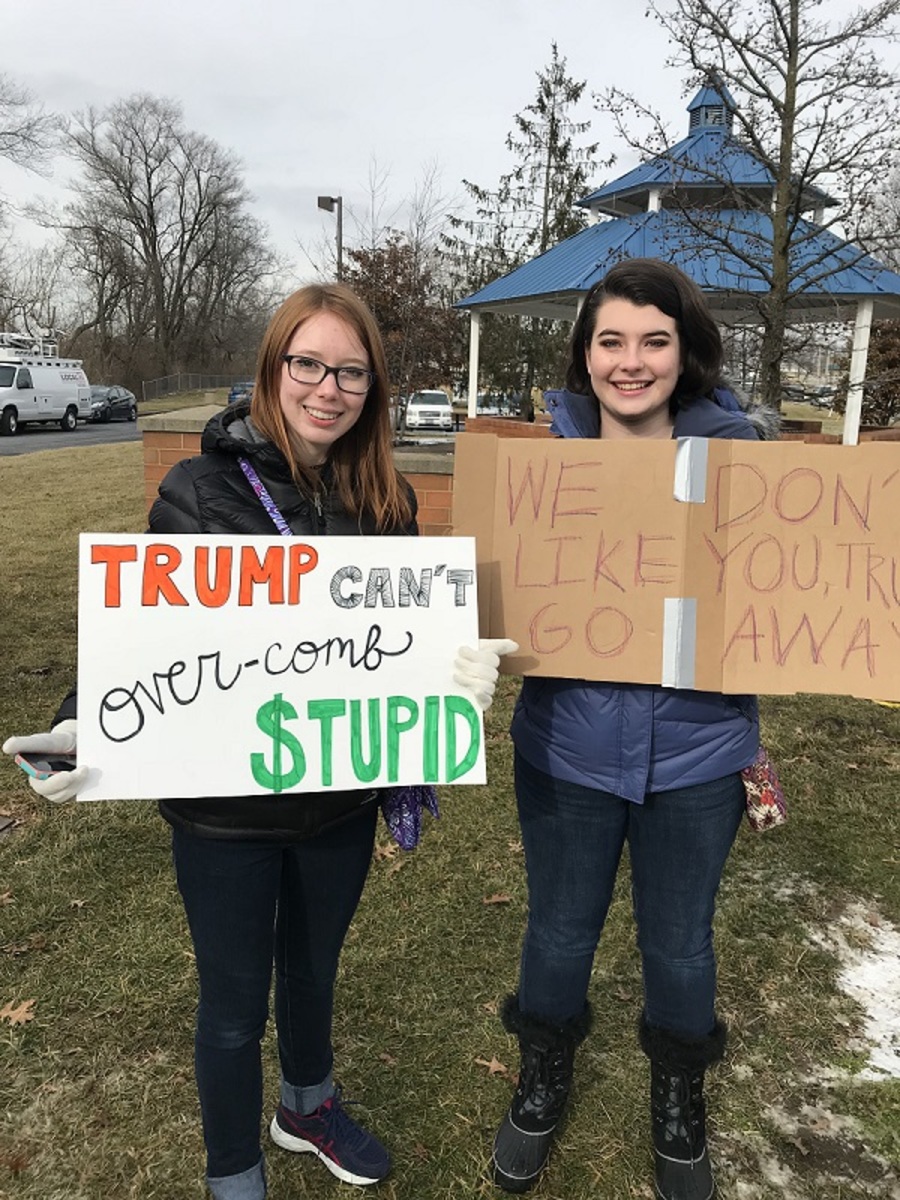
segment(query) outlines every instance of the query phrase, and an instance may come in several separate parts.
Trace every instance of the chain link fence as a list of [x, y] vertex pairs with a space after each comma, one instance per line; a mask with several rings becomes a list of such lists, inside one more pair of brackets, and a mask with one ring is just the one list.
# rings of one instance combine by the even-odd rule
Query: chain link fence
[[142, 382], [142, 397], [144, 401], [157, 399], [161, 397], [195, 391], [211, 390], [217, 388], [229, 388], [233, 384], [254, 378], [252, 372], [245, 373], [221, 374], [193, 373], [180, 373]]

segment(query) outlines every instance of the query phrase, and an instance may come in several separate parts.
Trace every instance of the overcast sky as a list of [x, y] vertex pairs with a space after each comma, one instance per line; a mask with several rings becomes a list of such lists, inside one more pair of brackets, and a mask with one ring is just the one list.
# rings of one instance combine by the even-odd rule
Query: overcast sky
[[[300, 244], [314, 249], [335, 236], [335, 218], [316, 209], [317, 194], [344, 195], [346, 241], [353, 241], [352, 211], [366, 212], [373, 162], [387, 177], [388, 208], [410, 196], [430, 164], [438, 170], [441, 194], [464, 203], [463, 177], [491, 187], [511, 163], [504, 144], [515, 114], [534, 98], [537, 72], [548, 63], [554, 39], [574, 79], [588, 81], [581, 116], [593, 120], [592, 134], [603, 154], [620, 153], [613, 177], [637, 161], [615, 138], [608, 120], [595, 112], [589, 94], [617, 84], [662, 111], [678, 138], [687, 132], [683, 75], [665, 67], [667, 42], [655, 20], [645, 17], [643, 0], [457, 0], [452, 4], [421, 0], [226, 0], [131, 0], [7, 0], [3, 17], [4, 70], [31, 89], [50, 109], [69, 114], [88, 105], [100, 107], [141, 90], [180, 101], [189, 127], [210, 136], [240, 156], [257, 215], [268, 226], [273, 243], [293, 262], [297, 280], [313, 274]], [[17, 200], [56, 189], [0, 160], [0, 191]], [[61, 163], [53, 176], [57, 189], [71, 170]], [[834, 0], [828, 7], [851, 8], [850, 0]]]
[[[535, 95], [536, 73], [549, 61], [554, 38], [573, 78], [588, 81], [582, 116], [594, 119], [593, 136], [612, 150], [611, 127], [594, 110], [588, 94], [615, 82], [672, 111], [679, 136], [687, 129], [679, 74], [665, 69], [666, 43], [656, 23], [643, 17], [640, 0], [593, 0], [457, 0], [452, 4], [418, 0], [217, 0], [157, 0], [123, 5], [120, 0], [21, 0], [3, 6], [4, 69], [54, 110], [69, 114], [89, 104], [99, 107], [140, 90], [179, 100], [190, 128], [209, 135], [241, 157], [257, 215], [268, 225], [274, 243], [295, 262], [299, 276], [310, 270], [297, 241], [313, 246], [335, 235], [335, 218], [316, 209], [317, 194], [344, 195], [346, 241], [354, 235], [350, 209], [366, 212], [372, 163], [388, 174], [387, 193], [395, 204], [411, 194], [430, 163], [438, 169], [441, 193], [463, 203], [463, 177], [490, 187], [511, 162], [504, 145], [514, 117]], [[44, 183], [0, 161], [0, 190], [17, 200], [47, 189]], [[60, 163], [53, 178], [64, 182], [69, 168]]]

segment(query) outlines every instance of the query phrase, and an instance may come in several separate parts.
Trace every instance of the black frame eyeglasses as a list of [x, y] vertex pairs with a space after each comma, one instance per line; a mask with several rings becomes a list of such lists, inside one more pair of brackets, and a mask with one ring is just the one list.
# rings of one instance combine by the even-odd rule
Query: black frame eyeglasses
[[290, 376], [297, 383], [314, 386], [319, 384], [330, 374], [334, 375], [338, 388], [347, 393], [360, 395], [367, 393], [377, 378], [375, 373], [364, 368], [353, 366], [334, 367], [326, 364], [308, 355], [295, 355], [284, 353], [281, 357], [287, 365]]

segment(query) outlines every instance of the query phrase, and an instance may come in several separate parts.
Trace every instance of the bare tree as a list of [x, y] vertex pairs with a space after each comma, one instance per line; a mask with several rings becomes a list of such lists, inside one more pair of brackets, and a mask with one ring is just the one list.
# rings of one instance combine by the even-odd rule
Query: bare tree
[[248, 196], [237, 160], [213, 140], [186, 128], [177, 103], [147, 95], [136, 95], [100, 111], [89, 109], [75, 117], [69, 132], [69, 151], [83, 169], [76, 196], [60, 216], [43, 216], [65, 232], [75, 270], [91, 302], [72, 338], [77, 343], [90, 332], [95, 349], [107, 358], [140, 355], [142, 370], [164, 374], [223, 352], [223, 339], [231, 339], [242, 325], [255, 336], [260, 311], [268, 306], [276, 260], [266, 241], [265, 230], [248, 211]]
[[[762, 331], [759, 384], [764, 401], [777, 406], [780, 398], [780, 363], [791, 297], [819, 285], [836, 269], [833, 242], [817, 240], [817, 232], [803, 217], [816, 202], [816, 224], [874, 254], [884, 254], [900, 244], [899, 226], [874, 228], [867, 220], [874, 196], [900, 146], [898, 77], [884, 66], [875, 50], [897, 34], [893, 22], [900, 11], [900, 0], [875, 0], [843, 18], [827, 19], [820, 0], [651, 0], [649, 11], [668, 33], [673, 50], [668, 65], [689, 70], [689, 89], [711, 80], [726, 87], [735, 99], [735, 132], [772, 181], [765, 208], [771, 223], [760, 222], [756, 236], [747, 237], [745, 223], [731, 228], [721, 203], [707, 214], [686, 201], [683, 210], [706, 245], [720, 245], [763, 287], [757, 304]], [[633, 97], [612, 88], [596, 98], [601, 109], [611, 114], [623, 139], [648, 158], [673, 144], [660, 117]], [[760, 209], [760, 193], [733, 188], [726, 209]], [[648, 117], [653, 132], [641, 137], [629, 127], [625, 114]], [[728, 177], [707, 166], [711, 188], [729, 189]], [[834, 203], [833, 189], [844, 198]]]
[[[403, 396], [423, 387], [451, 382], [464, 349], [462, 321], [451, 305], [450, 283], [444, 264], [440, 240], [451, 206], [441, 191], [437, 165], [427, 164], [410, 200], [396, 205], [387, 199], [387, 174], [373, 163], [369, 178], [369, 201], [365, 216], [355, 219], [359, 244], [348, 249], [345, 279], [371, 307], [383, 333], [392, 383]], [[398, 227], [405, 212], [405, 225]]]
[[[29, 90], [5, 74], [0, 74], [0, 157], [36, 174], [48, 174], [59, 128], [59, 118], [48, 113]], [[42, 282], [38, 281], [40, 255], [25, 250], [17, 245], [12, 236], [9, 215], [12, 206], [6, 196], [0, 195], [0, 324], [4, 328], [14, 328], [21, 324], [30, 333], [34, 326], [43, 323], [38, 316], [38, 309], [46, 304], [47, 298]]]
[[68, 321], [68, 307], [62, 307], [71, 303], [72, 296], [66, 294], [62, 245], [55, 242], [39, 248], [15, 247], [9, 238], [0, 253], [0, 327], [25, 333], [37, 340], [45, 336], [57, 341]]
[[46, 111], [30, 91], [5, 74], [0, 74], [0, 156], [26, 169], [40, 173], [47, 170], [56, 144], [59, 127], [59, 119]]

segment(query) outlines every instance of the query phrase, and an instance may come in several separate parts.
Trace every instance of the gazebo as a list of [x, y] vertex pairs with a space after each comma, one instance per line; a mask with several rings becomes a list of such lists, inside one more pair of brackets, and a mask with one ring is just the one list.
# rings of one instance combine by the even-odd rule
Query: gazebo
[[[703, 288], [716, 319], [733, 324], [756, 324], [755, 298], [767, 289], [762, 276], [748, 268], [739, 251], [759, 260], [773, 241], [769, 211], [775, 182], [763, 163], [733, 135], [734, 101], [724, 86], [703, 86], [689, 106], [689, 134], [672, 148], [578, 201], [590, 214], [592, 222], [585, 229], [455, 304], [470, 313], [469, 416], [477, 415], [480, 315], [488, 311], [574, 321], [583, 297], [616, 260], [633, 257], [657, 257], [678, 265]], [[900, 316], [900, 275], [819, 225], [824, 209], [836, 202], [819, 188], [807, 187], [801, 197], [802, 208], [811, 218], [800, 220], [792, 246], [792, 269], [798, 281], [788, 307], [794, 321], [855, 321], [843, 441], [857, 443], [871, 320]], [[703, 231], [714, 212], [717, 224], [728, 231], [729, 245]]]

